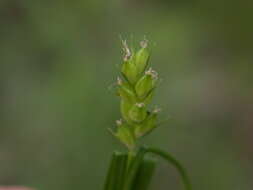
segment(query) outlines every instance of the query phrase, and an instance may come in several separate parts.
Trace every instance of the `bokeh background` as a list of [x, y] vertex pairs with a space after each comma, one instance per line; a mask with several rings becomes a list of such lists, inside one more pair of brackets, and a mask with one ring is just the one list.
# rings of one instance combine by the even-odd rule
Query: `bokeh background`
[[[71, 0], [40, 1], [32, 0], [0, 0], [0, 185], [25, 185], [39, 190], [102, 189], [104, 179], [112, 151], [125, 149], [108, 133], [107, 128], [114, 126], [114, 121], [120, 117], [119, 102], [112, 87], [118, 74], [118, 70], [122, 55], [119, 35], [138, 45], [138, 41], [142, 40], [144, 35], [149, 39], [152, 52], [151, 64], [159, 73], [162, 80], [157, 91], [154, 105], [159, 105], [163, 110], [160, 119], [172, 118], [142, 142], [159, 147], [172, 153], [183, 163], [190, 173], [195, 190], [253, 190], [253, 85], [252, 44], [253, 40], [252, 13], [253, 7], [251, 1], [167, 0]], [[161, 162], [156, 172], [151, 189], [157, 190], [181, 188], [178, 176], [174, 169]]]

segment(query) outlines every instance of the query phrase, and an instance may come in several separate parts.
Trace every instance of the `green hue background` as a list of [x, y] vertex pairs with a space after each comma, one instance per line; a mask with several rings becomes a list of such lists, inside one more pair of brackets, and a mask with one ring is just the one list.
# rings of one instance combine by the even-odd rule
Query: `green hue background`
[[[113, 89], [122, 55], [119, 36], [138, 42], [146, 35], [151, 42], [153, 68], [158, 71], [162, 80], [157, 91], [154, 105], [159, 105], [163, 110], [160, 119], [172, 118], [168, 122], [142, 141], [146, 144], [156, 146], [172, 153], [185, 165], [192, 179], [194, 190], [251, 190], [253, 186], [252, 182], [253, 144], [253, 105], [252, 26], [252, 3], [241, 1], [155, 0], [109, 0], [105, 1], [93, 0], [57, 0], [53, 1], [19, 0], [0, 0], [0, 185], [27, 185], [39, 190], [67, 190], [74, 189], [97, 190], [102, 189], [107, 168], [113, 150], [125, 150], [108, 132], [107, 128], [114, 126], [114, 121], [120, 117], [118, 100]], [[178, 176], [174, 169], [161, 162], [152, 183], [152, 189], [157, 190], [182, 188], [179, 182]]]

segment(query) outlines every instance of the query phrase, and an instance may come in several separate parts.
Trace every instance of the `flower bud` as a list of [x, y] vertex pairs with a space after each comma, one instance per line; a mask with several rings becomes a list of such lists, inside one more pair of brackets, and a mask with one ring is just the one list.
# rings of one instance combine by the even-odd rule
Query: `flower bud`
[[143, 73], [147, 65], [149, 57], [149, 52], [147, 48], [147, 40], [143, 40], [141, 43], [141, 49], [137, 52], [135, 56], [136, 56], [135, 62], [137, 69], [138, 74], [139, 74]]
[[131, 128], [126, 124], [121, 121], [123, 120], [118, 120], [116, 121], [117, 127], [116, 132], [114, 132], [111, 130], [110, 130], [112, 134], [116, 137], [124, 144], [130, 149], [132, 149], [134, 147], [135, 143], [135, 141], [133, 133], [131, 130]]
[[142, 123], [136, 126], [134, 131], [136, 138], [138, 138], [142, 136], [146, 135], [151, 132], [151, 131], [157, 127], [157, 114], [159, 111], [159, 109], [155, 109], [152, 113], [148, 113], [150, 114], [148, 115], [146, 120]]
[[145, 72], [145, 74], [137, 83], [135, 87], [136, 92], [138, 96], [142, 98], [147, 96], [150, 91], [155, 87], [155, 84], [157, 80], [157, 73], [153, 70], [150, 68], [149, 70]]
[[144, 103], [137, 103], [133, 105], [129, 112], [129, 116], [132, 121], [137, 122], [138, 122], [138, 123], [143, 121], [144, 120], [145, 120], [147, 114], [146, 107]]

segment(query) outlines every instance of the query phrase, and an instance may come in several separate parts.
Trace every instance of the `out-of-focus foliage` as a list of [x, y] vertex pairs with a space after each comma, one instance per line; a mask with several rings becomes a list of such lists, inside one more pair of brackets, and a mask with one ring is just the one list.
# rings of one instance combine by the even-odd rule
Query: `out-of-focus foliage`
[[[56, 190], [81, 189], [97, 190], [101, 189], [112, 150], [122, 148], [107, 130], [119, 116], [118, 110], [119, 102], [115, 100], [114, 82], [118, 72], [121, 56], [119, 35], [137, 42], [145, 35], [151, 40], [152, 52], [151, 64], [153, 62], [163, 80], [159, 86], [159, 93], [155, 97], [155, 102], [163, 108], [163, 118], [170, 116], [171, 120], [143, 141], [147, 144], [158, 146], [176, 155], [185, 165], [191, 175], [195, 190], [225, 190], [229, 189], [252, 190], [252, 178], [253, 109], [252, 98], [253, 93], [252, 40], [252, 3], [241, 1], [174, 1], [157, 0], [159, 1], [115, 0], [102, 1], [96, 0], [53, 1], [15, 0], [0, 0], [0, 151], [0, 185], [12, 184], [33, 186], [38, 189]], [[165, 165], [161, 164], [152, 185], [153, 189], [160, 190], [167, 188], [174, 189], [178, 188], [178, 177], [172, 168], [169, 173]]]

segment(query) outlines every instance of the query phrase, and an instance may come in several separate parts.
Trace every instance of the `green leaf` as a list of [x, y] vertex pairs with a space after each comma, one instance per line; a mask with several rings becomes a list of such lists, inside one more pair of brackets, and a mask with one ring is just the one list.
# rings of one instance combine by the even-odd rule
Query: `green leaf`
[[133, 190], [147, 190], [151, 182], [151, 180], [153, 176], [155, 170], [156, 164], [156, 160], [155, 160], [151, 158], [144, 158], [141, 164], [137, 174], [135, 180], [133, 187]]
[[115, 190], [122, 190], [124, 184], [127, 168], [127, 166], [128, 154], [124, 153], [117, 153], [118, 160], [116, 164], [117, 164], [116, 169], [117, 167], [116, 171], [117, 170], [115, 174], [116, 179], [115, 184], [116, 182], [115, 186], [116, 186]]
[[126, 173], [127, 159], [128, 155], [126, 153], [114, 152], [112, 156], [112, 157], [109, 169], [107, 174], [104, 190], [122, 190], [125, 178]]

